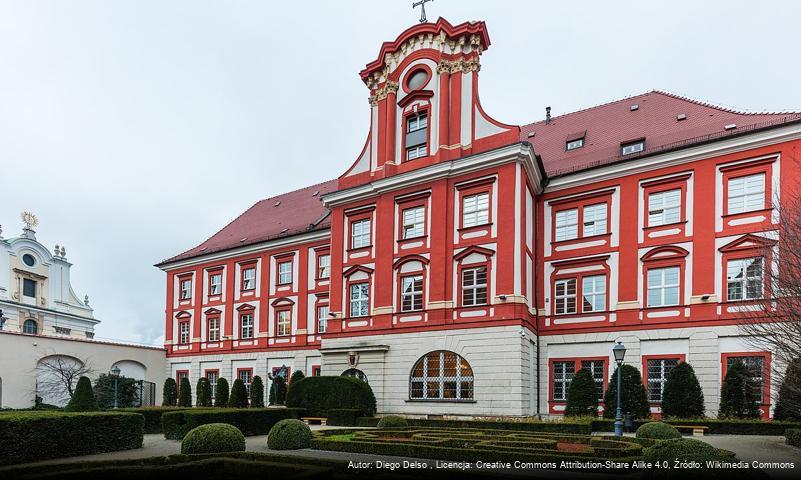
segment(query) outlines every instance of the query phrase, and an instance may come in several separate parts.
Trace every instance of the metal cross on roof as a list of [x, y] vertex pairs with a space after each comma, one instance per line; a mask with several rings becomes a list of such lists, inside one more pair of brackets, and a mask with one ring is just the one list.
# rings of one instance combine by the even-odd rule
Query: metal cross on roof
[[425, 9], [425, 3], [429, 2], [430, 1], [435, 1], [433, 0], [419, 0], [421, 1], [414, 2], [413, 5], [413, 9], [420, 5], [421, 9], [421, 12], [420, 23], [426, 23], [427, 21]]

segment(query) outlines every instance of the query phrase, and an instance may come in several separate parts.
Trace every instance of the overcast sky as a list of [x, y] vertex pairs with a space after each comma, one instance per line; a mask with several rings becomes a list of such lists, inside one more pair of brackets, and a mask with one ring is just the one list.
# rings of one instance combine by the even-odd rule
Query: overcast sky
[[[19, 212], [30, 209], [41, 219], [36, 235], [45, 245], [64, 244], [73, 267], [72, 282], [78, 296], [88, 295], [100, 321], [96, 336], [157, 344], [163, 340], [165, 274], [151, 265], [201, 242], [259, 199], [336, 177], [352, 163], [364, 143], [369, 123], [368, 93], [357, 72], [376, 57], [380, 45], [418, 21], [410, 0], [334, 1], [78, 1], [0, 0], [0, 221], [6, 238], [20, 233]], [[541, 119], [548, 104], [556, 115], [657, 88], [746, 110], [801, 110], [801, 64], [798, 51], [801, 2], [705, 1], [497, 1], [437, 0], [426, 5], [430, 21], [441, 15], [453, 23], [485, 19], [493, 45], [482, 57], [481, 94], [485, 111], [503, 123], [522, 124]]]

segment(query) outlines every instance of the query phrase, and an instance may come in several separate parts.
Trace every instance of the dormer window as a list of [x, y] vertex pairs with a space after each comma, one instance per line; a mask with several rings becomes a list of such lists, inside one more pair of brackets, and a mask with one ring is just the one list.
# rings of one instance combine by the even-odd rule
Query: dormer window
[[406, 120], [406, 133], [405, 142], [406, 160], [411, 160], [427, 156], [428, 125], [427, 118], [427, 114], [424, 112], [409, 116]]
[[580, 148], [584, 146], [584, 137], [572, 140], [566, 142], [566, 151], [569, 151], [574, 150]]
[[628, 155], [644, 151], [645, 139], [641, 139], [633, 142], [629, 142], [621, 144], [621, 155]]

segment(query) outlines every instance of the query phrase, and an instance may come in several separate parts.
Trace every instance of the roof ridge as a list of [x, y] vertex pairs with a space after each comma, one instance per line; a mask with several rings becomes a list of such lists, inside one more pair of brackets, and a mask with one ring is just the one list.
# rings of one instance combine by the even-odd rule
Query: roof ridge
[[[657, 92], [655, 89], [637, 94], [627, 96], [614, 100], [579, 109], [574, 111], [551, 117], [551, 121], [562, 118], [607, 106], [616, 103]], [[521, 128], [547, 121], [544, 119], [521, 125]]]
[[700, 100], [684, 95], [664, 90], [655, 90], [650, 93], [655, 93], [664, 95], [681, 100], [689, 102], [706, 107], [712, 108], [726, 112], [742, 115], [771, 115], [794, 114], [801, 113], [801, 110], [791, 110], [769, 111], [764, 110], [758, 111], [738, 109], [733, 107], [728, 107], [721, 104]]

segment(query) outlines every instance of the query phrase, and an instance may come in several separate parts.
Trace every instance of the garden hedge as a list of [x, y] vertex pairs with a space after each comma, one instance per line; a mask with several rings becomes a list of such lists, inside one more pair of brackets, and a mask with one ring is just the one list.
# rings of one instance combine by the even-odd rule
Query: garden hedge
[[362, 411], [358, 409], [332, 409], [328, 411], [327, 423], [328, 425], [337, 426], [357, 426], [357, 419], [363, 415]]
[[[801, 422], [766, 421], [755, 419], [708, 419], [667, 419], [663, 422], [676, 426], [707, 426], [706, 434], [753, 435], [784, 435], [786, 429], [801, 428]], [[599, 432], [614, 432], [614, 420], [598, 419], [592, 421], [592, 431]], [[647, 420], [638, 420], [634, 422], [635, 429], [647, 422]]]
[[181, 454], [188, 454], [222, 453], [233, 452], [243, 452], [246, 448], [246, 443], [244, 435], [233, 425], [222, 423], [214, 423], [201, 425], [189, 431], [184, 437], [181, 442]]
[[151, 434], [162, 433], [162, 414], [169, 412], [173, 412], [185, 410], [183, 407], [141, 407], [137, 408], [132, 408], [118, 409], [115, 411], [119, 412], [136, 413], [144, 416], [144, 434]]
[[681, 438], [682, 436], [680, 432], [673, 426], [663, 422], [649, 422], [640, 426], [636, 431], [636, 438], [643, 438], [659, 440], [663, 440], [677, 438]]
[[64, 410], [68, 412], [81, 412], [98, 411], [100, 408], [94, 394], [91, 383], [91, 380], [85, 376], [81, 376], [78, 381], [71, 398], [65, 407]]
[[449, 420], [415, 419], [407, 418], [408, 425], [419, 427], [434, 427], [462, 429], [460, 428], [509, 430], [531, 432], [562, 433], [571, 434], [582, 434], [587, 435], [593, 433], [593, 420], [589, 418], [580, 418], [576, 417], [554, 421], [527, 419], [523, 421], [495, 420]]
[[268, 447], [274, 450], [295, 450], [309, 448], [312, 434], [309, 426], [296, 419], [284, 419], [275, 424], [270, 431], [267, 439]]
[[381, 418], [377, 425], [377, 428], [399, 428], [408, 427], [408, 423], [405, 417], [400, 416], [396, 415], [389, 415]]
[[363, 415], [370, 416], [374, 415], [376, 410], [376, 400], [372, 390], [367, 383], [354, 377], [338, 376], [317, 376], [304, 378], [297, 381], [288, 392], [286, 402], [287, 407], [305, 409], [308, 416], [313, 417], [327, 417], [330, 409], [358, 409], [362, 411]]
[[166, 439], [181, 440], [187, 432], [198, 426], [213, 423], [225, 423], [237, 427], [245, 436], [266, 435], [278, 421], [289, 418], [299, 418], [303, 411], [299, 409], [281, 408], [271, 408], [227, 409], [217, 408], [213, 409], [190, 409], [164, 413], [162, 417], [162, 430]]
[[786, 444], [801, 448], [801, 429], [797, 429], [793, 428], [794, 429], [787, 429], [785, 432], [786, 440]]
[[67, 413], [63, 412], [21, 412], [0, 415], [0, 466], [34, 461], [140, 448], [143, 443], [144, 416], [132, 413], [106, 412]]

